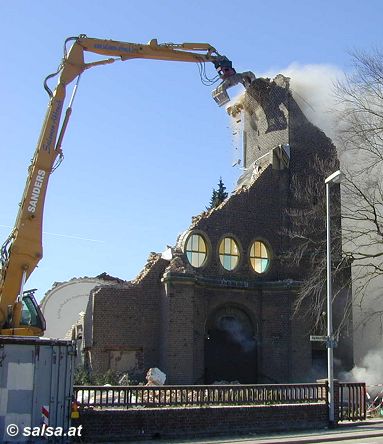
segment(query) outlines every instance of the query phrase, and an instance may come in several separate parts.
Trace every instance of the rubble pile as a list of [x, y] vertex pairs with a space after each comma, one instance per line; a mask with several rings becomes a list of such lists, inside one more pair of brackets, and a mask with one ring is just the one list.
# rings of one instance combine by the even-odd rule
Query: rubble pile
[[148, 257], [146, 265], [144, 267], [134, 280], [131, 281], [132, 284], [138, 284], [143, 280], [150, 270], [161, 258], [161, 254], [155, 252], [151, 252]]
[[177, 247], [172, 250], [172, 254], [173, 256], [168, 267], [165, 270], [165, 274], [170, 272], [177, 273], [194, 273], [194, 269], [193, 268], [186, 259], [184, 254], [181, 248]]

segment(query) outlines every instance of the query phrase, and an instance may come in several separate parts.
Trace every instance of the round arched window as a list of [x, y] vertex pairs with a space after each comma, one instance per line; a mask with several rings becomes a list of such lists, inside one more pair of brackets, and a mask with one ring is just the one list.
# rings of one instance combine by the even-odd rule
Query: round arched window
[[258, 240], [253, 242], [250, 251], [250, 260], [252, 268], [258, 273], [262, 273], [266, 272], [269, 266], [270, 262], [270, 255], [268, 249], [264, 243]]
[[192, 234], [187, 238], [186, 246], [185, 250], [187, 258], [189, 262], [192, 266], [197, 268], [201, 267], [205, 263], [207, 256], [207, 248], [205, 239], [199, 234]]
[[240, 255], [238, 246], [236, 242], [233, 238], [229, 237], [225, 237], [220, 243], [219, 248], [219, 258], [222, 265], [225, 269], [230, 271], [236, 268], [238, 264]]

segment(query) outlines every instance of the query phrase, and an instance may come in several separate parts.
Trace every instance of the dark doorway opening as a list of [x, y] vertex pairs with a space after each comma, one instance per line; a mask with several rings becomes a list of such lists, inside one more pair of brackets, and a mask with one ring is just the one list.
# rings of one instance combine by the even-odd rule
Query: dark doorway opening
[[323, 346], [319, 346], [312, 344], [312, 360], [311, 377], [312, 381], [317, 381], [315, 380], [327, 378], [327, 349]]
[[239, 308], [226, 306], [215, 312], [208, 321], [205, 339], [205, 382], [209, 384], [221, 381], [232, 382], [237, 381], [243, 384], [257, 383], [257, 344], [254, 329], [251, 321], [247, 314]]

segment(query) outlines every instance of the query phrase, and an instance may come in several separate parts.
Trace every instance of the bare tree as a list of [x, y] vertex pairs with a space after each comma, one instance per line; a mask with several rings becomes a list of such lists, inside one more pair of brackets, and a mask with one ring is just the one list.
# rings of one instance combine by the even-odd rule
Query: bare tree
[[338, 105], [338, 137], [337, 146], [347, 158], [354, 160], [352, 171], [353, 175], [373, 172], [376, 167], [381, 171], [381, 164], [383, 160], [383, 53], [377, 50], [372, 53], [356, 52], [352, 53], [353, 70], [351, 74], [346, 76], [344, 80], [338, 82], [335, 86], [335, 95]]
[[[383, 162], [383, 52], [376, 50], [370, 53], [362, 52], [354, 52], [352, 56], [354, 71], [343, 81], [336, 84], [335, 91], [340, 111], [338, 111], [338, 137], [337, 144], [341, 157], [345, 176], [342, 189], [343, 250], [352, 260], [354, 305], [363, 306], [366, 298], [371, 299], [373, 293], [379, 292], [379, 280], [383, 278], [383, 188], [382, 184]], [[369, 316], [383, 317], [383, 308], [375, 305], [374, 310], [364, 313]]]
[[[372, 292], [381, 297], [381, 285], [377, 285], [378, 280], [383, 278], [383, 82], [383, 52], [375, 51], [370, 54], [359, 52], [352, 53], [353, 72], [335, 85], [335, 93], [338, 107], [336, 111], [338, 132], [336, 143], [341, 163], [341, 168], [345, 176], [342, 183], [342, 215], [334, 213], [332, 217], [339, 220], [333, 233], [333, 274], [335, 286], [334, 298], [339, 298], [352, 283], [353, 299], [344, 304], [344, 318], [339, 320], [338, 331], [346, 321], [351, 308], [351, 303], [362, 306], [366, 298], [371, 297]], [[335, 159], [324, 162], [319, 160], [315, 161], [316, 178], [294, 178], [292, 185], [292, 192], [298, 204], [287, 211], [291, 222], [288, 237], [296, 241], [298, 246], [293, 253], [288, 253], [289, 259], [298, 264], [306, 263], [307, 275], [301, 288], [296, 303], [297, 309], [305, 305], [312, 317], [315, 325], [319, 325], [323, 318], [322, 314], [325, 309], [326, 264], [325, 223], [325, 199], [324, 178], [337, 169]], [[376, 306], [365, 315], [383, 318], [383, 307]], [[340, 205], [333, 205], [335, 213], [340, 210]], [[352, 263], [352, 276], [347, 272]]]
[[[316, 173], [305, 176], [293, 176], [291, 184], [292, 203], [286, 211], [289, 223], [285, 233], [291, 244], [283, 256], [285, 261], [305, 272], [295, 302], [295, 313], [305, 310], [307, 316], [311, 318], [312, 330], [320, 334], [325, 334], [326, 288], [326, 273], [327, 269], [326, 254], [326, 201], [324, 181], [328, 176], [339, 168], [338, 158], [334, 157], [327, 159], [314, 158], [313, 169]], [[340, 302], [339, 316], [334, 318], [337, 335], [344, 328], [350, 317], [351, 306], [350, 289], [351, 285], [350, 264], [350, 257], [342, 251], [341, 216], [340, 191], [339, 186], [335, 186], [331, 189], [331, 212], [332, 228], [331, 232], [333, 289], [334, 293], [334, 302]]]

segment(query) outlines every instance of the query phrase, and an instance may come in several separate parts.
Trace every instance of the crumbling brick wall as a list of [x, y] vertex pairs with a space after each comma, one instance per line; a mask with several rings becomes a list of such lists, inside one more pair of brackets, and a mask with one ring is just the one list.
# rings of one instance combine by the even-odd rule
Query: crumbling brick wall
[[151, 367], [158, 366], [159, 356], [161, 285], [160, 281], [167, 262], [156, 255], [150, 258], [148, 267], [138, 278], [136, 282], [118, 283], [106, 286], [100, 286], [93, 290], [86, 314], [86, 328], [88, 332], [85, 344], [86, 351], [90, 352], [90, 364], [95, 374], [105, 373], [110, 367], [110, 360], [111, 352], [123, 351], [136, 353], [136, 366], [128, 374], [135, 379], [142, 380], [147, 369]]
[[[256, 359], [252, 373], [241, 374], [245, 379], [253, 377], [252, 382], [289, 382], [307, 381], [312, 362], [310, 336], [312, 326], [302, 314], [294, 315], [293, 304], [300, 284], [309, 270], [307, 261], [295, 266], [282, 260], [284, 252], [295, 247], [294, 242], [285, 235], [290, 223], [285, 210], [299, 204], [292, 191], [293, 176], [319, 178], [314, 165], [316, 158], [331, 159], [335, 156], [335, 147], [325, 134], [308, 122], [291, 95], [287, 78], [279, 76], [272, 81], [265, 79], [258, 80], [242, 105], [242, 118], [247, 119], [244, 126], [247, 136], [245, 163], [248, 171], [241, 179], [235, 192], [219, 207], [195, 217], [189, 229], [178, 240], [171, 264], [154, 254], [146, 270], [137, 280], [130, 283], [97, 288], [93, 295], [93, 302], [88, 308], [87, 319], [93, 323], [92, 339], [88, 344], [94, 369], [105, 371], [110, 364], [110, 351], [137, 350], [139, 356], [137, 370], [142, 379], [148, 367], [159, 366], [167, 375], [167, 383], [185, 384], [206, 382], [207, 342], [210, 328], [218, 311], [226, 309], [242, 314], [249, 320], [256, 345]], [[188, 263], [183, 250], [189, 232], [204, 234], [208, 247], [208, 257], [202, 267], [194, 269]], [[268, 243], [271, 253], [270, 267], [265, 274], [258, 274], [251, 268], [249, 257], [250, 245], [256, 238]], [[220, 263], [218, 251], [219, 242], [226, 236], [232, 236], [239, 245], [241, 257], [238, 267], [231, 271], [226, 270]], [[278, 145], [289, 145], [289, 159], [275, 163]], [[345, 347], [348, 359], [351, 355], [350, 348]], [[342, 302], [336, 309], [342, 311]]]

